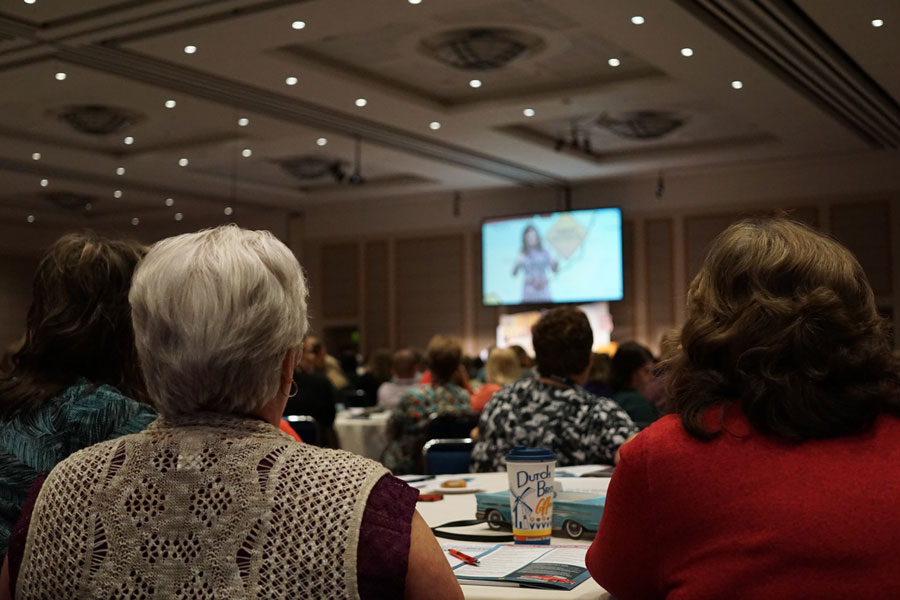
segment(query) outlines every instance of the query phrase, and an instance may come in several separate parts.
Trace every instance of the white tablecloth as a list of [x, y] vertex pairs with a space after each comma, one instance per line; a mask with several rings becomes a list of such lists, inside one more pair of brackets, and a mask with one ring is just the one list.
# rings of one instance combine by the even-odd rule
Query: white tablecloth
[[[517, 587], [503, 587], [468, 585], [462, 585], [466, 600], [485, 599], [508, 599], [589, 600], [609, 599], [608, 595], [592, 578], [570, 591], [528, 589]], [[445, 494], [443, 500], [432, 502], [418, 502], [417, 509], [428, 524], [433, 527], [447, 522], [475, 518], [476, 504], [474, 493], [467, 494]], [[492, 492], [508, 489], [506, 473], [461, 474], [475, 479], [469, 483], [469, 488]], [[452, 529], [461, 533], [493, 533], [486, 525], [475, 527]], [[579, 543], [590, 545], [588, 540], [574, 541], [568, 538], [554, 537], [551, 544], [568, 545]]]
[[354, 416], [357, 411], [347, 410], [339, 413], [336, 417], [333, 426], [342, 449], [379, 461], [389, 442], [388, 429], [390, 412], [374, 413], [364, 418]]

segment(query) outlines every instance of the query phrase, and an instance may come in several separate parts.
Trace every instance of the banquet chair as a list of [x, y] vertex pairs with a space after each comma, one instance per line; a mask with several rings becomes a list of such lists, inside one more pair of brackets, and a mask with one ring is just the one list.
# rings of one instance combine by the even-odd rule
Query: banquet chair
[[316, 420], [312, 417], [305, 415], [288, 415], [284, 417], [295, 431], [305, 443], [313, 445], [319, 445], [320, 441], [320, 437], [319, 426]]
[[470, 438], [445, 438], [443, 439], [432, 439], [425, 443], [422, 451], [426, 474], [432, 475], [468, 473], [472, 450], [474, 446], [474, 440]]

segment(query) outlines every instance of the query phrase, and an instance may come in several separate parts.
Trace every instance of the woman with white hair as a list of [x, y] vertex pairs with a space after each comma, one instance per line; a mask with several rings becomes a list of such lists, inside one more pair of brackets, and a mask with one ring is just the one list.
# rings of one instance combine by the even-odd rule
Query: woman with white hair
[[297, 443], [277, 430], [307, 327], [306, 288], [300, 267], [290, 250], [270, 234], [228, 226], [162, 240], [151, 249], [137, 271], [130, 294], [137, 350], [149, 394], [161, 416], [144, 432], [96, 445], [73, 455], [52, 471], [25, 511], [14, 535], [27, 536], [22, 556], [8, 556], [10, 584], [0, 590], [18, 598], [72, 598], [127, 597], [156, 598], [462, 598], [461, 591], [433, 535], [415, 510], [418, 492], [391, 476], [379, 463], [348, 453]]

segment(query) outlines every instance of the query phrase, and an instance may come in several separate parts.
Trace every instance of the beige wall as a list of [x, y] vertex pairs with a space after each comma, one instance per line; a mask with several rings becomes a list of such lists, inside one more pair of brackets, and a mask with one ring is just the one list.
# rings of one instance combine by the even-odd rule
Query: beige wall
[[11, 256], [1, 256], [0, 261], [0, 305], [2, 309], [0, 313], [0, 352], [5, 352], [8, 345], [18, 339], [24, 331], [25, 318], [30, 303], [32, 276], [37, 263], [36, 259]]
[[[666, 176], [664, 196], [655, 197], [656, 177], [611, 181], [574, 188], [571, 207], [621, 206], [625, 220], [625, 301], [610, 304], [615, 324], [614, 340], [637, 339], [657, 350], [660, 334], [683, 320], [683, 297], [711, 239], [729, 223], [741, 216], [787, 210], [796, 218], [832, 233], [858, 255], [876, 290], [879, 305], [886, 313], [900, 316], [900, 243], [900, 169], [896, 152], [878, 156], [773, 164]], [[564, 208], [559, 193], [549, 189], [513, 188], [463, 194], [458, 213], [454, 213], [451, 195], [370, 201], [309, 209], [290, 224], [291, 240], [310, 277], [313, 329], [320, 331], [330, 325], [359, 326], [363, 349], [404, 344], [423, 345], [433, 332], [460, 335], [469, 353], [491, 344], [501, 308], [480, 306], [480, 222], [485, 217]], [[340, 255], [353, 258], [345, 271], [328, 258], [330, 248], [340, 248]], [[331, 317], [327, 306], [336, 299], [357, 309]], [[323, 265], [344, 274], [323, 274]], [[377, 296], [377, 306], [367, 302]]]

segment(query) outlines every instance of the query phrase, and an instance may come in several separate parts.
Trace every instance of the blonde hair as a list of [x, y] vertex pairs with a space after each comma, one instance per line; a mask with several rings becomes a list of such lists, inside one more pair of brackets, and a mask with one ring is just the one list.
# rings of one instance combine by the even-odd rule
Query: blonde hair
[[511, 349], [501, 349], [497, 348], [491, 351], [485, 367], [486, 377], [487, 383], [492, 383], [504, 386], [518, 380], [521, 376], [521, 368], [517, 353]]

